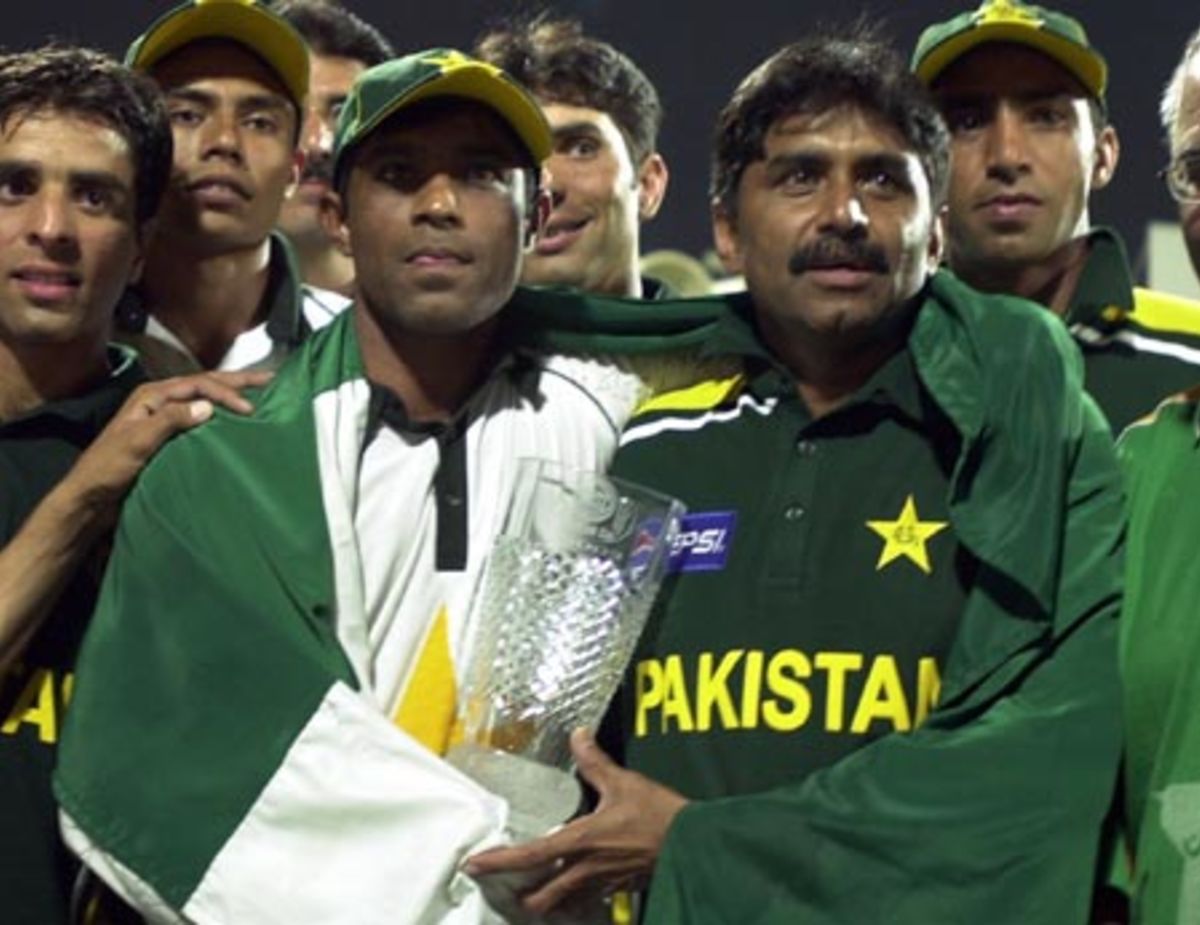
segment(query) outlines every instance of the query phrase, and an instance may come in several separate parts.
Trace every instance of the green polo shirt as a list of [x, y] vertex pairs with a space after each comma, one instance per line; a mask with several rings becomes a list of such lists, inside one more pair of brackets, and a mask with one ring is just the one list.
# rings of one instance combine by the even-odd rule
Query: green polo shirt
[[[0, 818], [4, 822], [0, 843], [0, 919], [8, 925], [50, 925], [67, 921], [67, 903], [78, 866], [60, 841], [50, 779], [63, 712], [69, 698], [76, 653], [95, 601], [102, 565], [98, 554], [78, 571], [18, 662], [0, 678]], [[88, 394], [42, 406], [18, 418], [0, 424], [0, 530], [6, 544], [43, 497], [62, 478], [144, 377], [129, 353], [113, 348], [110, 358], [113, 374]]]
[[1125, 600], [1120, 635], [1126, 738], [1125, 775], [1127, 825], [1135, 856], [1134, 894], [1135, 920], [1146, 925], [1200, 921], [1200, 726], [1196, 713], [1200, 698], [1200, 570], [1197, 566], [1197, 540], [1200, 530], [1200, 392], [1163, 405], [1152, 421], [1128, 429], [1119, 448], [1127, 472], [1130, 511]]
[[1124, 246], [1114, 231], [1101, 228], [1089, 234], [1089, 256], [1076, 288], [1066, 321], [1084, 353], [1086, 387], [1105, 413], [1115, 434], [1152, 411], [1162, 400], [1200, 383], [1200, 302], [1134, 286]]
[[841, 408], [815, 421], [796, 392], [795, 384], [758, 342], [749, 315], [728, 318], [707, 349], [742, 356], [748, 374], [660, 397], [630, 422], [613, 473], [678, 496], [688, 508], [665, 592], [640, 645], [622, 704], [626, 763], [696, 799], [760, 791], [829, 765], [882, 734], [911, 731], [938, 699], [942, 664], [955, 636], [973, 565], [950, 524], [947, 487], [961, 445], [958, 433], [921, 387], [908, 351], [897, 353]]

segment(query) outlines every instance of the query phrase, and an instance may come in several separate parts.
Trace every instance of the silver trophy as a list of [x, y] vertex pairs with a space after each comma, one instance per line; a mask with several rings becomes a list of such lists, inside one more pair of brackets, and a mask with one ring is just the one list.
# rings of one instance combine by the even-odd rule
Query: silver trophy
[[463, 736], [446, 757], [453, 765], [510, 803], [509, 834], [517, 842], [538, 836], [569, 819], [578, 809], [582, 793], [573, 773], [568, 738], [576, 727], [596, 727], [628, 664], [657, 592], [684, 507], [678, 501], [624, 481], [540, 459], [522, 459], [504, 527], [492, 550], [471, 618], [473, 630], [458, 721]]

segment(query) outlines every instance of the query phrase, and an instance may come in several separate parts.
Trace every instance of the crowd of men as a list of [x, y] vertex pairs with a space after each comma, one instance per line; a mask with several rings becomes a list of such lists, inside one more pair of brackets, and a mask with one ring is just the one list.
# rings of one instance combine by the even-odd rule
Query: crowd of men
[[[579, 923], [1200, 922], [1200, 632], [1190, 626], [1200, 595], [1190, 547], [1200, 515], [1200, 304], [1136, 286], [1121, 239], [1089, 221], [1091, 195], [1115, 180], [1121, 143], [1107, 111], [1108, 64], [1073, 17], [1013, 0], [990, 0], [928, 27], [906, 55], [865, 25], [812, 35], [774, 52], [734, 88], [715, 125], [710, 196], [715, 250], [745, 291], [684, 300], [639, 270], [641, 224], [658, 214], [668, 190], [658, 93], [638, 64], [576, 23], [544, 14], [492, 29], [471, 50], [403, 48], [330, 0], [190, 0], [148, 23], [120, 63], [96, 51], [62, 46], [0, 55], [0, 814], [5, 923]], [[616, 474], [684, 501], [683, 532], [715, 538], [673, 564], [603, 728], [573, 734], [571, 752], [592, 799], [556, 831], [512, 845], [505, 801], [448, 765], [476, 591], [525, 457]], [[1200, 32], [1188, 42], [1160, 105], [1170, 149], [1165, 178], [1200, 275]]]

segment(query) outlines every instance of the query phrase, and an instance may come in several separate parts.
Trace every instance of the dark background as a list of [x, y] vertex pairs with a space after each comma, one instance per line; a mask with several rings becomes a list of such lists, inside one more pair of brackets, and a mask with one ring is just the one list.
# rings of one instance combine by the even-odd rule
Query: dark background
[[[484, 27], [514, 10], [545, 7], [581, 19], [588, 31], [615, 44], [637, 61], [659, 88], [667, 114], [660, 146], [672, 170], [671, 184], [662, 214], [645, 230], [644, 248], [677, 247], [698, 253], [710, 246], [706, 198], [709, 139], [715, 115], [741, 77], [778, 46], [800, 37], [816, 23], [845, 23], [861, 13], [880, 17], [907, 55], [922, 27], [968, 7], [940, 0], [894, 0], [890, 3], [865, 0], [740, 0], [562, 0], [536, 5], [516, 0], [345, 0], [344, 4], [380, 28], [401, 52], [437, 44], [466, 48]], [[1153, 218], [1172, 218], [1173, 206], [1155, 175], [1167, 158], [1157, 118], [1158, 99], [1190, 33], [1200, 25], [1200, 6], [1173, 0], [1143, 0], [1139, 4], [1067, 0], [1056, 7], [1082, 19], [1094, 44], [1106, 55], [1110, 66], [1109, 109], [1122, 138], [1122, 157], [1114, 182], [1093, 199], [1093, 222], [1115, 225], [1126, 238], [1132, 258], [1140, 269], [1145, 223]], [[152, 20], [173, 5], [172, 0], [6, 0], [1, 43], [10, 51], [54, 38], [120, 52]]]

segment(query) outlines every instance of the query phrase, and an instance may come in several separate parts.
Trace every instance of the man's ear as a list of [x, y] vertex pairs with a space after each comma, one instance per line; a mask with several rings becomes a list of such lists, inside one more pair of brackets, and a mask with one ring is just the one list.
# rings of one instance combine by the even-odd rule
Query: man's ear
[[711, 204], [711, 211], [714, 243], [716, 252], [727, 272], [733, 275], [741, 275], [743, 271], [743, 261], [737, 233], [736, 219], [719, 199], [714, 199]]
[[135, 283], [140, 282], [145, 267], [149, 246], [157, 228], [157, 217], [153, 217], [137, 224], [135, 231], [136, 252], [132, 264], [128, 283]]
[[298, 188], [303, 171], [305, 160], [305, 155], [303, 151], [298, 148], [293, 151], [291, 170], [291, 176], [285, 192], [285, 198], [289, 198], [294, 195]]
[[933, 214], [931, 220], [930, 237], [927, 252], [927, 268], [929, 273], [935, 272], [941, 265], [945, 255], [946, 235], [946, 223], [948, 215], [948, 206], [944, 205]]
[[340, 253], [348, 257], [353, 257], [353, 251], [351, 234], [346, 221], [344, 199], [336, 192], [331, 190], [323, 193], [319, 203], [319, 218], [322, 229]]
[[1108, 185], [1114, 175], [1119, 160], [1120, 150], [1119, 138], [1115, 127], [1107, 124], [1097, 135], [1094, 159], [1092, 168], [1091, 189], [1101, 189]]
[[644, 159], [639, 169], [637, 178], [639, 218], [643, 222], [652, 219], [658, 212], [665, 196], [669, 180], [669, 172], [664, 158], [658, 152], [653, 152]]
[[532, 246], [543, 229], [552, 209], [552, 196], [549, 190], [544, 186], [540, 186], [531, 206], [528, 211], [524, 240], [524, 245], [527, 250]]

